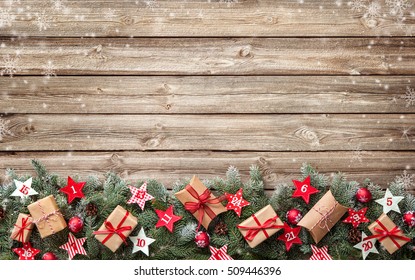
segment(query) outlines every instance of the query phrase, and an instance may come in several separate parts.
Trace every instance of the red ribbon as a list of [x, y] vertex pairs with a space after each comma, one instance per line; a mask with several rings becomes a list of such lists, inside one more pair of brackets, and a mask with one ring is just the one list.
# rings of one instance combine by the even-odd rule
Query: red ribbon
[[186, 202], [185, 205], [185, 209], [189, 211], [193, 214], [197, 212], [198, 212], [198, 223], [197, 232], [199, 229], [201, 224], [202, 224], [204, 216], [205, 213], [212, 219], [216, 217], [216, 215], [213, 211], [207, 204], [217, 204], [221, 202], [223, 200], [220, 198], [214, 198], [210, 199], [211, 194], [212, 195], [211, 191], [207, 188], [200, 196], [197, 192], [191, 185], [187, 185], [185, 189], [189, 194], [197, 200], [197, 202]]
[[380, 242], [387, 238], [390, 238], [391, 240], [397, 248], [401, 248], [400, 244], [395, 240], [398, 239], [403, 240], [409, 242], [411, 239], [403, 235], [398, 235], [403, 233], [402, 232], [396, 225], [392, 230], [389, 231], [380, 220], [376, 220], [376, 222], [382, 229], [376, 227], [375, 226], [374, 231], [379, 233], [365, 238], [364, 241], [375, 238], [377, 238]]
[[278, 216], [276, 216], [267, 220], [262, 224], [259, 221], [257, 217], [254, 214], [251, 216], [257, 224], [257, 226], [242, 226], [238, 225], [237, 227], [241, 229], [249, 229], [244, 237], [247, 241], [252, 241], [259, 232], [262, 231], [266, 237], [266, 238], [270, 238], [266, 230], [267, 229], [279, 229], [285, 227], [282, 225], [277, 225], [275, 224], [278, 218]]
[[98, 234], [107, 234], [106, 238], [102, 241], [102, 244], [104, 244], [115, 234], [117, 234], [122, 240], [125, 244], [127, 244], [126, 237], [123, 233], [125, 231], [131, 230], [133, 228], [130, 226], [126, 226], [122, 227], [123, 224], [127, 218], [129, 214], [129, 213], [127, 210], [123, 218], [115, 229], [111, 222], [107, 221], [104, 222], [105, 226], [107, 230], [96, 231], [92, 232], [97, 235]]
[[30, 216], [25, 217], [27, 218], [22, 218], [21, 226], [20, 226], [17, 224], [15, 224], [15, 228], [16, 227], [20, 229], [13, 235], [13, 238], [18, 238], [18, 242], [19, 241], [23, 243], [24, 243], [24, 230], [26, 230], [30, 231], [31, 229], [27, 228], [33, 223], [28, 221], [30, 217]]

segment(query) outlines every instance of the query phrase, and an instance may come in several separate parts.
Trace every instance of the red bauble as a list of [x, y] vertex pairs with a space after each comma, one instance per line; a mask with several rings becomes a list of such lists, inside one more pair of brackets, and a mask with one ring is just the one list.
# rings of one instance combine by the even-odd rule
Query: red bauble
[[48, 252], [46, 253], [42, 256], [42, 260], [58, 260], [57, 256], [53, 253], [52, 252]]
[[302, 213], [297, 209], [290, 209], [286, 214], [286, 218], [289, 223], [293, 225], [297, 225], [297, 224], [302, 218]]
[[209, 246], [210, 244], [210, 238], [209, 234], [203, 231], [198, 231], [200, 232], [197, 232], [194, 240], [196, 244], [199, 248], [205, 248]]
[[73, 216], [68, 222], [68, 226], [71, 232], [76, 233], [80, 232], [83, 228], [83, 221], [80, 217], [76, 216]]
[[359, 202], [364, 203], [368, 202], [372, 199], [372, 195], [370, 191], [366, 188], [362, 187], [361, 189], [360, 187], [356, 193], [356, 198]]
[[402, 218], [405, 224], [410, 227], [414, 227], [415, 225], [415, 211], [408, 211], [404, 213]]

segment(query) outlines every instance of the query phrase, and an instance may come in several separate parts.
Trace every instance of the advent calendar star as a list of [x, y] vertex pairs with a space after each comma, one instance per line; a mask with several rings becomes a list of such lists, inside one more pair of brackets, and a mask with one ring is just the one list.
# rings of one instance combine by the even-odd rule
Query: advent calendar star
[[313, 254], [310, 258], [310, 260], [332, 260], [332, 258], [328, 253], [328, 246], [324, 246], [320, 248], [314, 245], [311, 245], [311, 247]]
[[349, 209], [348, 210], [348, 215], [349, 215], [343, 222], [352, 224], [354, 228], [357, 228], [360, 223], [365, 223], [369, 222], [369, 219], [366, 218], [365, 215], [368, 208], [366, 207], [359, 210]]
[[37, 195], [38, 193], [31, 187], [32, 183], [32, 178], [30, 178], [24, 182], [21, 182], [17, 180], [14, 180], [16, 187], [15, 191], [10, 195], [12, 196], [20, 196], [21, 198], [25, 198], [32, 195]]
[[243, 189], [241, 188], [234, 194], [225, 193], [226, 198], [228, 201], [227, 205], [226, 206], [227, 210], [234, 210], [238, 216], [239, 217], [240, 217], [242, 209], [242, 207], [244, 207], [249, 205], [251, 204], [247, 201], [243, 199], [242, 195]]
[[214, 248], [216, 247], [209, 246], [211, 254], [212, 254], [211, 257], [207, 260], [233, 260], [233, 258], [229, 255], [227, 253], [227, 245], [223, 245], [220, 249]]
[[23, 247], [19, 248], [14, 248], [13, 251], [14, 252], [19, 255], [19, 260], [34, 260], [34, 258], [40, 251], [39, 249], [33, 248], [29, 242], [23, 244]]
[[292, 197], [302, 197], [307, 204], [309, 203], [310, 195], [319, 192], [319, 190], [318, 190], [312, 186], [311, 185], [310, 180], [310, 176], [308, 176], [304, 181], [292, 180], [296, 188], [296, 189], [293, 194]]
[[389, 211], [394, 211], [400, 213], [400, 210], [398, 204], [404, 197], [402, 196], [393, 196], [389, 189], [387, 189], [385, 194], [384, 198], [383, 198], [376, 200], [376, 202], [383, 206], [383, 211], [386, 215]]
[[180, 220], [183, 217], [174, 215], [173, 210], [173, 205], [172, 205], [165, 211], [159, 210], [157, 209], [155, 210], [159, 218], [159, 220], [156, 225], [156, 229], [157, 228], [164, 226], [171, 232], [173, 232], [174, 223]]
[[133, 186], [128, 186], [132, 194], [131, 198], [129, 199], [127, 203], [130, 204], [137, 203], [140, 207], [143, 211], [144, 210], [145, 202], [150, 200], [154, 198], [154, 197], [147, 193], [147, 184], [145, 181], [140, 188], [137, 188]]
[[298, 227], [292, 228], [286, 223], [284, 223], [284, 231], [277, 239], [285, 242], [286, 250], [288, 252], [294, 243], [295, 244], [302, 244], [302, 242], [300, 238], [298, 236], [301, 230], [301, 227]]
[[83, 187], [85, 186], [86, 182], [78, 182], [80, 183], [75, 182], [72, 178], [68, 176], [67, 185], [59, 190], [67, 195], [68, 202], [69, 204], [76, 198], [81, 198], [85, 197], [82, 191]]
[[354, 246], [354, 248], [356, 248], [362, 251], [362, 254], [364, 261], [369, 253], [374, 253], [379, 254], [379, 253], [375, 246], [377, 239], [364, 240], [368, 237], [367, 236], [362, 230], [362, 241]]
[[155, 241], [155, 239], [150, 238], [146, 236], [143, 228], [141, 228], [138, 235], [136, 236], [131, 236], [129, 237], [130, 239], [133, 243], [133, 249], [132, 253], [134, 253], [138, 251], [142, 251], [145, 255], [149, 256], [149, 245]]
[[75, 255], [78, 254], [87, 255], [87, 254], [83, 246], [83, 245], [86, 240], [86, 238], [81, 238], [77, 239], [72, 233], [69, 233], [68, 238], [68, 242], [58, 248], [60, 248], [66, 250], [67, 250], [68, 254], [70, 260], [72, 260]]

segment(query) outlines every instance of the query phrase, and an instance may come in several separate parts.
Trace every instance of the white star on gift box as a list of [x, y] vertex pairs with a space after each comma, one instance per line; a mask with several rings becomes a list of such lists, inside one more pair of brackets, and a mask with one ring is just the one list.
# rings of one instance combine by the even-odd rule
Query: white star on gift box
[[362, 233], [362, 241], [354, 246], [354, 248], [356, 248], [362, 251], [362, 254], [364, 261], [369, 253], [374, 253], [379, 254], [379, 253], [375, 246], [377, 239], [373, 239], [367, 240], [364, 239], [368, 236], [363, 232]]
[[387, 189], [385, 194], [384, 198], [376, 200], [376, 202], [383, 206], [383, 211], [386, 215], [389, 211], [394, 211], [400, 213], [400, 210], [398, 204], [404, 197], [402, 196], [393, 196], [389, 189]]
[[17, 180], [14, 180], [16, 187], [15, 191], [10, 195], [12, 196], [18, 196], [22, 198], [26, 198], [32, 195], [37, 195], [38, 193], [31, 187], [32, 183], [32, 178], [30, 178], [24, 182], [21, 182]]
[[132, 253], [134, 253], [138, 251], [142, 251], [145, 255], [149, 256], [149, 245], [155, 241], [155, 239], [149, 238], [146, 236], [143, 228], [141, 228], [140, 231], [137, 236], [133, 236], [129, 237], [131, 241], [132, 241], [134, 245]]

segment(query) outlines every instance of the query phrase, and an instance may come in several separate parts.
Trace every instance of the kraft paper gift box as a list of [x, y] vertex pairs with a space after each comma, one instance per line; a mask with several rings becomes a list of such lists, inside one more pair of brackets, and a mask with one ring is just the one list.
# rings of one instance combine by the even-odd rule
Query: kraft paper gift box
[[19, 213], [17, 220], [12, 231], [11, 238], [14, 240], [24, 243], [28, 242], [29, 240], [34, 226], [33, 219], [30, 215], [27, 214]]

